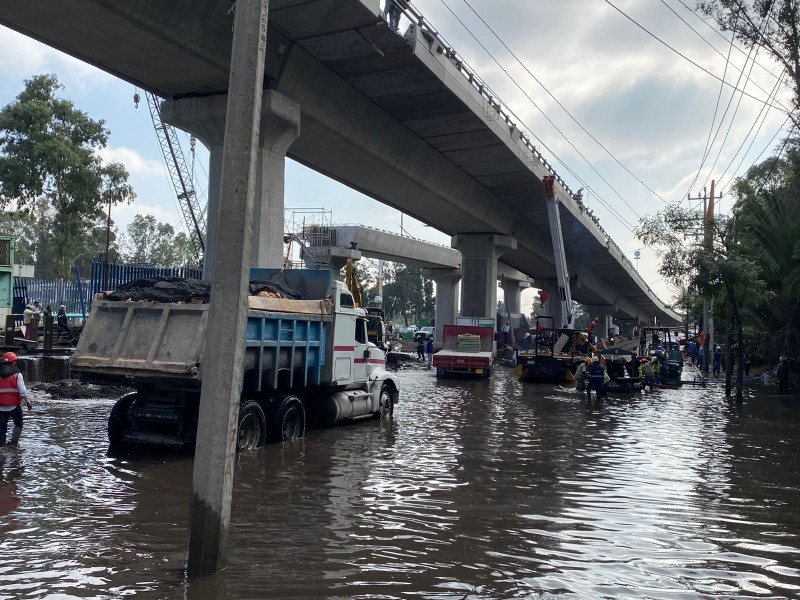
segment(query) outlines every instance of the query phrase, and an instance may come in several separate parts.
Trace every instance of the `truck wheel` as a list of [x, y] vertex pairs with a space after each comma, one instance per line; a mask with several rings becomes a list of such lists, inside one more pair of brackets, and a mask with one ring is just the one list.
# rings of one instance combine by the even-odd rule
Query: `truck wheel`
[[485, 379], [489, 379], [491, 376], [491, 369], [485, 369], [483, 375], [483, 376]]
[[245, 400], [240, 406], [238, 423], [237, 452], [254, 449], [264, 445], [266, 437], [267, 421], [264, 411], [259, 403], [254, 400]]
[[111, 445], [119, 445], [123, 440], [125, 432], [127, 414], [131, 406], [138, 396], [137, 392], [132, 392], [121, 397], [114, 405], [109, 416], [108, 423], [108, 438]]
[[298, 439], [304, 435], [306, 422], [304, 406], [298, 397], [293, 395], [288, 395], [276, 401], [273, 416], [270, 420], [269, 427], [269, 438], [271, 442], [284, 442]]
[[390, 386], [384, 383], [381, 388], [379, 399], [379, 409], [375, 415], [380, 419], [385, 419], [393, 417], [393, 401]]

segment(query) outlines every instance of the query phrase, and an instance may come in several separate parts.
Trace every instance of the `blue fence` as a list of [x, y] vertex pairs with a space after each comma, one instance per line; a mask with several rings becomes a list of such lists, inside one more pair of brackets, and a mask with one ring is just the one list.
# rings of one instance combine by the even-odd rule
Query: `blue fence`
[[67, 313], [81, 313], [81, 299], [88, 308], [91, 297], [88, 293], [88, 287], [87, 282], [83, 282], [79, 285], [77, 281], [63, 280], [49, 280], [16, 278], [20, 280], [19, 286], [15, 285], [15, 295], [19, 289], [20, 298], [26, 298], [21, 303], [20, 314], [24, 309], [24, 305], [38, 300], [43, 308], [50, 306], [54, 315], [61, 304], [65, 304]]
[[[115, 289], [122, 284], [142, 278], [159, 277], [182, 277], [190, 279], [202, 279], [202, 269], [184, 267], [174, 268], [159, 268], [150, 266], [123, 264], [112, 264], [106, 265], [102, 262], [92, 262], [89, 295], [90, 300], [96, 293]], [[105, 270], [106, 266], [108, 270], [106, 275]]]
[[51, 280], [16, 278], [14, 286], [15, 312], [21, 313], [26, 305], [38, 299], [43, 308], [51, 305], [54, 315], [61, 304], [65, 304], [67, 313], [80, 314], [89, 309], [94, 294], [108, 290], [113, 290], [123, 284], [137, 279], [161, 276], [171, 276], [198, 279], [202, 279], [202, 270], [194, 268], [160, 268], [139, 265], [117, 264], [108, 264], [108, 276], [106, 280], [104, 270], [105, 264], [101, 262], [92, 262], [90, 280]]

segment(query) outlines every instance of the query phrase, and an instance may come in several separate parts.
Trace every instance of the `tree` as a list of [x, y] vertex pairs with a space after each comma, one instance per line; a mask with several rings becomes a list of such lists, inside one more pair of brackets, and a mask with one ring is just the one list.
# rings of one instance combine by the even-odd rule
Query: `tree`
[[737, 39], [747, 47], [760, 47], [767, 51], [785, 70], [791, 79], [794, 95], [794, 115], [790, 115], [796, 127], [798, 124], [797, 113], [800, 108], [800, 6], [796, 0], [717, 0], [697, 1], [697, 7], [702, 13], [715, 19], [722, 31], [731, 31]]
[[125, 261], [133, 263], [145, 263], [166, 268], [184, 265], [191, 260], [191, 250], [188, 237], [185, 233], [181, 232], [176, 235], [172, 225], [157, 221], [154, 216], [137, 214], [127, 228], [122, 241], [122, 254]]
[[423, 269], [418, 267], [402, 266], [397, 266], [394, 272], [393, 279], [384, 285], [384, 306], [387, 317], [404, 324], [417, 323], [424, 319], [429, 321], [435, 317], [435, 300], [432, 280], [425, 275]]
[[747, 246], [756, 262], [765, 285], [762, 293], [748, 296], [746, 320], [750, 329], [746, 332], [758, 354], [771, 362], [782, 354], [795, 357], [800, 341], [800, 247], [800, 179], [800, 154], [796, 140], [788, 140], [785, 158], [774, 157], [752, 167], [744, 177], [738, 180], [733, 191], [737, 198], [734, 213], [735, 226], [743, 244]]
[[[13, 207], [22, 212], [35, 211], [52, 218], [47, 238], [48, 250], [52, 257], [47, 263], [57, 277], [67, 277], [71, 268], [70, 259], [84, 251], [87, 233], [98, 219], [104, 218], [106, 206], [132, 201], [135, 195], [127, 180], [128, 174], [120, 163], [103, 163], [97, 152], [107, 145], [109, 133], [102, 120], [98, 122], [76, 108], [71, 101], [57, 97], [56, 92], [63, 88], [54, 75], [39, 75], [25, 81], [25, 89], [9, 104], [0, 111], [0, 207]], [[45, 250], [40, 247], [36, 256], [41, 253]]]
[[[654, 217], [643, 217], [635, 233], [645, 244], [655, 249], [661, 258], [659, 273], [671, 284], [709, 297], [722, 296], [730, 303], [733, 325], [737, 333], [739, 365], [744, 365], [744, 343], [741, 298], [745, 289], [755, 291], [763, 287], [757, 263], [738, 235], [732, 221], [723, 217], [709, 218], [700, 211], [689, 209], [679, 205], [670, 205]], [[738, 368], [736, 399], [742, 401], [743, 368]], [[696, 245], [686, 243], [702, 232], [704, 242]], [[730, 393], [730, 369], [726, 381], [726, 392]]]

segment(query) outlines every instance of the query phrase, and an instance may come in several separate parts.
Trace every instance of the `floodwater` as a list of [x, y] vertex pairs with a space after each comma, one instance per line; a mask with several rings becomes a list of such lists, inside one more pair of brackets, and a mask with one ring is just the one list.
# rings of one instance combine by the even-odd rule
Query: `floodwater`
[[547, 385], [520, 384], [508, 370], [497, 368], [491, 381], [436, 381], [431, 371], [401, 371], [402, 395], [392, 423], [367, 422], [311, 432], [300, 442], [242, 454], [236, 472], [228, 568], [219, 574], [188, 582], [183, 571], [192, 462], [191, 453], [137, 452], [109, 455], [104, 428], [112, 400], [54, 400], [40, 395], [26, 424], [21, 450], [0, 450], [0, 598], [116, 598], [132, 594], [144, 598], [435, 598], [641, 598], [800, 598], [800, 482], [799, 469], [800, 399], [774, 397], [766, 389], [750, 391], [744, 405], [729, 404], [718, 389], [659, 390], [651, 394], [587, 405], [585, 397]]

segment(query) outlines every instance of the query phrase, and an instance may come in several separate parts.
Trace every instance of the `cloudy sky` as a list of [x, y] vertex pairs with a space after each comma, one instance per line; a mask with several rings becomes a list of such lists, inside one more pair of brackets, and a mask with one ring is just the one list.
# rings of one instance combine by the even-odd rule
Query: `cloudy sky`
[[[723, 192], [752, 164], [765, 159], [780, 142], [786, 114], [777, 104], [789, 105], [789, 94], [777, 80], [782, 70], [763, 52], [750, 54], [692, 11], [694, 0], [415, 0], [413, 4], [511, 109], [573, 191], [585, 187], [584, 198], [610, 234], [631, 259], [641, 246], [631, 232], [641, 216], [655, 213], [666, 204], [699, 194], [714, 178]], [[38, 73], [55, 73], [65, 86], [64, 95], [92, 117], [105, 120], [112, 134], [105, 155], [126, 165], [138, 197], [133, 206], [114, 208], [114, 219], [123, 228], [136, 213], [153, 213], [158, 219], [183, 227], [175, 196], [163, 163], [146, 104], [133, 107], [133, 86], [0, 26], [0, 106], [12, 101], [22, 88], [24, 79]], [[286, 207], [329, 209], [334, 223], [365, 222], [364, 214], [370, 214], [369, 225], [400, 232], [401, 214], [287, 160]], [[673, 293], [657, 276], [657, 258], [644, 248], [638, 266], [652, 286], [667, 301]], [[449, 245], [448, 237], [405, 216], [402, 223], [412, 236]], [[194, 167], [199, 181], [205, 180], [207, 154], [200, 148]], [[723, 196], [722, 211], [729, 210], [732, 198]], [[524, 303], [530, 302], [533, 292], [526, 292]], [[777, 97], [770, 98], [777, 85]]]

